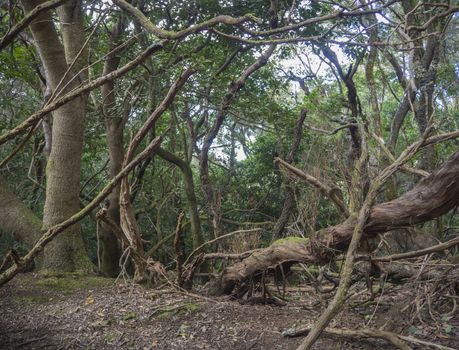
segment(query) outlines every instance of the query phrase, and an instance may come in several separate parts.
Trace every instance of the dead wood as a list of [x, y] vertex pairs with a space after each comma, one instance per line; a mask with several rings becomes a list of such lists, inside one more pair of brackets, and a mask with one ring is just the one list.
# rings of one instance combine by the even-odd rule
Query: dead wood
[[387, 256], [380, 256], [372, 257], [367, 255], [363, 255], [358, 257], [359, 260], [367, 260], [377, 262], [388, 262], [405, 259], [413, 258], [429, 254], [441, 252], [446, 250], [459, 244], [459, 236], [448, 241], [429, 247], [418, 250], [402, 253], [394, 254]]
[[[380, 233], [403, 227], [410, 226], [428, 221], [444, 214], [457, 205], [459, 201], [459, 151], [457, 151], [436, 171], [429, 176], [421, 180], [414, 188], [398, 198], [375, 206], [371, 209], [368, 220], [363, 230], [364, 236], [371, 237]], [[318, 231], [310, 238], [299, 238], [285, 239], [274, 242], [270, 247], [257, 251], [242, 261], [225, 269], [218, 280], [219, 288], [214, 288], [220, 294], [231, 294], [236, 287], [258, 272], [274, 267], [281, 263], [290, 262], [325, 263], [333, 259], [336, 253], [346, 249], [351, 239], [357, 220], [355, 216], [351, 216], [341, 224]], [[426, 144], [432, 143], [430, 142], [438, 137], [428, 138]]]
[[260, 249], [254, 249], [241, 253], [222, 253], [218, 252], [214, 253], [210, 253], [204, 254], [203, 259], [205, 260], [216, 259], [241, 260], [249, 256], [253, 253]]
[[[345, 302], [347, 294], [351, 284], [352, 275], [357, 251], [367, 222], [379, 191], [387, 179], [391, 176], [408, 160], [413, 157], [424, 142], [429, 132], [429, 127], [424, 134], [420, 141], [416, 142], [403, 151], [399, 158], [386, 168], [374, 179], [358, 214], [357, 220], [353, 230], [352, 237], [348, 247], [341, 275], [341, 281], [339, 284], [338, 289], [332, 301], [319, 317], [307, 337], [297, 349], [302, 350], [310, 349], [322, 332], [337, 313], [340, 312]], [[368, 160], [368, 150], [366, 146], [366, 139], [362, 136], [362, 152], [358, 163], [363, 164]], [[368, 283], [369, 288], [372, 294], [371, 283]]]
[[[452, 348], [429, 342], [408, 336], [400, 335], [392, 332], [375, 329], [370, 329], [354, 330], [346, 329], [326, 328], [323, 333], [330, 336], [335, 336], [349, 338], [378, 338], [383, 339], [391, 343], [399, 349], [413, 349], [405, 343], [408, 342], [417, 345], [421, 345], [429, 347], [432, 347], [443, 350], [453, 350]], [[311, 330], [312, 329], [308, 327], [295, 330], [294, 329], [290, 329], [281, 333], [285, 337], [298, 337], [308, 335]]]
[[[261, 229], [259, 228], [255, 228], [253, 229], [243, 230], [239, 230], [228, 233], [213, 239], [202, 244], [191, 252], [191, 254], [189, 255], [184, 263], [184, 265], [188, 265], [188, 264], [191, 260], [191, 259], [195, 254], [199, 252], [206, 246], [212, 244], [216, 242], [234, 235], [248, 233], [253, 233], [253, 232], [257, 233], [261, 231]], [[212, 255], [210, 255], [205, 259], [209, 259], [213, 257]], [[230, 254], [224, 254], [225, 256], [224, 257], [230, 256]], [[221, 257], [219, 256], [214, 256], [216, 257]], [[238, 256], [241, 254], [237, 254]]]

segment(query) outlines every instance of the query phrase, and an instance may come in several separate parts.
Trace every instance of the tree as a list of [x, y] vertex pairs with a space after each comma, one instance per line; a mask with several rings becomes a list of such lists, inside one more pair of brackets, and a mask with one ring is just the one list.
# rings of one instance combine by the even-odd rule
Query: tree
[[[0, 40], [0, 48], [12, 47], [1, 52], [1, 103], [9, 113], [0, 123], [1, 175], [9, 184], [0, 183], [0, 198], [15, 210], [0, 209], [0, 227], [32, 249], [22, 260], [10, 253], [11, 267], [0, 276], [0, 284], [10, 279], [44, 248], [44, 268], [55, 272], [92, 270], [90, 259], [99, 263], [100, 272], [114, 277], [121, 271], [143, 281], [164, 275], [164, 266], [177, 266], [179, 285], [191, 286], [194, 272], [202, 262], [223, 258], [244, 259], [227, 267], [225, 260], [214, 265], [220, 275], [215, 292], [242, 295], [249, 292], [249, 280], [297, 262], [320, 264], [335, 259], [335, 253], [347, 251], [346, 270], [351, 272], [357, 247], [394, 228], [400, 237], [408, 227], [439, 218], [433, 223], [425, 223], [424, 231], [440, 232], [458, 218], [445, 219], [445, 214], [457, 205], [457, 144], [447, 141], [457, 138], [457, 45], [453, 36], [459, 8], [446, 2], [398, 1], [355, 2], [265, 1], [130, 2], [118, 0], [109, 8], [102, 2], [23, 0], [24, 14], [16, 8], [0, 19], [11, 27]], [[42, 210], [44, 235], [35, 237]], [[350, 274], [346, 274], [340, 292], [346, 292]], [[84, 235], [90, 258], [85, 252], [81, 231]], [[242, 248], [264, 248], [242, 252]], [[453, 153], [449, 161], [437, 164]]]
[[[43, 218], [43, 228], [47, 229], [53, 225], [66, 219], [79, 210], [79, 201], [80, 179], [86, 97], [81, 96], [61, 107], [53, 112], [53, 126], [52, 130], [53, 142], [47, 166], [46, 199]], [[61, 23], [62, 43], [61, 43], [50, 12], [44, 12], [37, 16], [30, 26], [36, 47], [44, 68], [46, 83], [55, 94], [63, 93], [77, 86], [78, 81], [84, 81], [87, 76], [87, 70], [79, 71], [85, 66], [87, 58], [87, 49], [84, 45], [85, 37], [81, 5], [80, 1], [69, 1], [58, 9], [59, 18]], [[74, 225], [47, 247], [44, 256], [43, 268], [52, 272], [90, 271], [92, 267], [85, 251], [79, 225]], [[43, 2], [40, 1], [22, 1], [25, 11], [29, 12]]]

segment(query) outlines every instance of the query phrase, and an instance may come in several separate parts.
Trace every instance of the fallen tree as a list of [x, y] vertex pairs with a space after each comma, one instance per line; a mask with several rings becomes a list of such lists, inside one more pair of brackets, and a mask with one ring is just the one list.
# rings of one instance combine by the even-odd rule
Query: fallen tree
[[[238, 263], [226, 268], [210, 288], [209, 293], [214, 295], [225, 294], [240, 294], [240, 291], [246, 288], [246, 282], [253, 276], [266, 270], [286, 263], [290, 264], [299, 262], [308, 263], [325, 263], [331, 260], [339, 253], [345, 250], [350, 242], [357, 220], [356, 215], [352, 215], [340, 224], [318, 231], [309, 238], [292, 237], [276, 241], [270, 247], [258, 250]], [[364, 237], [372, 237], [380, 233], [429, 221], [446, 213], [459, 204], [459, 151], [456, 151], [438, 170], [422, 180], [411, 190], [394, 200], [376, 205], [372, 209], [363, 231]]]

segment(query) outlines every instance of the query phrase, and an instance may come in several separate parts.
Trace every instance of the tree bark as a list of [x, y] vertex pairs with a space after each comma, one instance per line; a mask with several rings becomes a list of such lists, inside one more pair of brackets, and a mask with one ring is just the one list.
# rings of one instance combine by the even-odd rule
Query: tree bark
[[[83, 146], [83, 138], [86, 97], [81, 96], [53, 111], [53, 144], [47, 166], [47, 175], [46, 198], [43, 219], [43, 228], [47, 229], [58, 223], [63, 221], [79, 211], [79, 199], [81, 158]], [[63, 78], [63, 87], [86, 63], [87, 53], [85, 49], [80, 53], [85, 37], [82, 19], [82, 14], [79, 1], [70, 1], [58, 9], [61, 26], [63, 45], [60, 41], [50, 12], [46, 11], [39, 15], [30, 26], [40, 57], [46, 73], [47, 83], [55, 93]], [[87, 272], [92, 270], [92, 265], [86, 253], [79, 225], [74, 225], [50, 243], [45, 249], [43, 265], [43, 269], [51, 273], [72, 272], [76, 271]], [[23, 0], [22, 3], [26, 11], [30, 11], [43, 1], [39, 0]], [[70, 83], [68, 88], [73, 88], [86, 77], [86, 73], [80, 73], [78, 77], [74, 82]], [[73, 60], [79, 57], [64, 80], [66, 73]]]
[[[162, 115], [172, 104], [176, 95], [188, 80], [196, 71], [190, 67], [180, 75], [170, 87], [166, 95], [140, 128], [133, 137], [127, 149], [123, 162], [123, 167], [133, 159], [136, 150], [142, 141], [152, 129], [157, 121]], [[141, 237], [140, 229], [136, 220], [130, 194], [130, 184], [127, 176], [121, 180], [120, 189], [120, 198], [119, 202], [120, 212], [120, 225], [122, 231], [130, 243], [130, 248], [138, 255], [143, 258], [145, 253], [143, 247], [143, 241]], [[134, 280], [141, 280], [145, 277], [146, 265], [142, 259], [134, 260], [135, 269]]]
[[[278, 219], [273, 229], [273, 238], [280, 238], [283, 234], [285, 228], [291, 215], [293, 209], [295, 205], [294, 189], [290, 180], [287, 176], [284, 181], [284, 200], [282, 209], [281, 214]], [[301, 143], [303, 128], [303, 124], [307, 114], [307, 109], [302, 109], [299, 117], [296, 124], [293, 135], [293, 143], [289, 153], [286, 158], [286, 162], [290, 163], [294, 162], [297, 153]]]
[[275, 45], [270, 45], [266, 51], [262, 53], [255, 63], [245, 68], [239, 77], [229, 85], [228, 90], [224, 97], [216, 114], [215, 121], [204, 137], [203, 144], [200, 155], [200, 169], [201, 185], [203, 193], [208, 205], [208, 212], [215, 238], [221, 235], [221, 220], [220, 209], [214, 191], [210, 177], [209, 170], [209, 152], [215, 138], [224, 122], [229, 108], [235, 99], [238, 93], [245, 84], [248, 78], [255, 72], [267, 64], [276, 47]]
[[0, 234], [10, 235], [17, 241], [24, 245], [24, 248], [31, 249], [40, 236], [41, 221], [9, 188], [6, 182], [0, 177]]
[[[102, 111], [104, 116], [106, 128], [110, 163], [110, 177], [113, 177], [121, 170], [124, 156], [123, 132], [125, 123], [123, 115], [118, 115], [114, 112], [115, 104], [115, 81], [109, 81], [101, 86], [102, 104]], [[100, 253], [101, 272], [108, 276], [115, 277], [119, 272], [119, 260], [121, 255], [121, 251], [119, 243], [115, 235], [107, 224], [102, 223], [100, 233], [101, 252]], [[109, 218], [118, 225], [120, 224], [120, 210], [119, 206], [120, 188], [119, 183], [107, 199], [107, 214]], [[110, 42], [109, 53], [118, 45], [125, 26], [125, 20], [121, 16], [114, 25], [109, 34], [110, 38]], [[104, 65], [103, 75], [110, 74], [118, 68], [120, 61], [120, 56], [116, 53], [112, 53], [108, 55]]]
[[199, 216], [197, 201], [193, 179], [193, 176], [191, 168], [189, 164], [175, 155], [161, 148], [156, 151], [156, 154], [165, 160], [174, 164], [181, 170], [184, 184], [185, 194], [187, 200], [188, 210], [188, 214], [190, 218], [191, 233], [192, 237], [193, 245], [193, 250], [203, 244], [203, 239], [201, 229], [201, 224]]
[[[414, 117], [421, 135], [428, 126], [429, 121], [434, 112], [434, 93], [436, 85], [440, 43], [447, 21], [445, 17], [434, 18], [432, 12], [427, 15], [419, 14], [415, 10], [416, 3], [406, 0], [401, 2], [406, 18], [407, 30], [405, 36], [413, 42], [410, 54], [412, 63], [411, 72], [414, 76], [412, 85], [416, 86], [417, 92], [414, 102]], [[420, 165], [422, 169], [430, 170], [435, 167], [436, 159], [436, 153], [434, 147], [428, 147], [425, 151]], [[409, 29], [410, 27], [418, 25], [423, 23], [427, 23], [426, 33], [422, 33], [414, 29]], [[426, 39], [422, 38], [426, 35]]]
[[[459, 151], [457, 151], [436, 171], [426, 178], [422, 180], [413, 189], [396, 199], [374, 206], [371, 211], [363, 232], [364, 236], [371, 237], [380, 233], [403, 227], [410, 226], [431, 220], [446, 213], [459, 203]], [[270, 247], [258, 250], [250, 256], [239, 262], [225, 269], [220, 277], [212, 287], [211, 294], [230, 294], [252, 276], [260, 272], [285, 262], [324, 263], [332, 260], [337, 251], [342, 251], [346, 249], [351, 239], [356, 222], [356, 216], [351, 216], [341, 224], [327, 228], [317, 232], [310, 238], [298, 238], [284, 239], [274, 242]]]

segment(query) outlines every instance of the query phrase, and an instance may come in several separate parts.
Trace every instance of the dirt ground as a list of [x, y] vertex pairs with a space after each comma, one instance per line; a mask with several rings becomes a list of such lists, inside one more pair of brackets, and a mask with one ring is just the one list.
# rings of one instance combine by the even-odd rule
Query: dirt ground
[[[237, 350], [260, 349], [294, 349], [301, 343], [301, 338], [286, 338], [281, 335], [283, 331], [312, 323], [326, 304], [328, 296], [316, 294], [312, 288], [305, 286], [289, 288], [288, 303], [284, 306], [242, 304], [225, 298], [211, 299], [176, 292], [171, 289], [155, 290], [128, 283], [97, 277], [40, 278], [34, 274], [24, 274], [16, 278], [0, 290], [0, 349], [233, 349]], [[459, 350], [459, 314], [455, 312], [435, 323], [412, 321], [401, 311], [412, 297], [413, 289], [400, 290], [388, 288], [386, 294], [374, 302], [362, 303], [369, 298], [363, 290], [357, 297], [350, 299], [347, 307], [333, 322], [332, 327], [358, 329], [367, 324], [448, 346]], [[323, 337], [315, 344], [315, 349], [394, 349], [393, 345], [381, 340], [350, 340]], [[426, 349], [430, 347], [409, 344], [415, 349]]]

